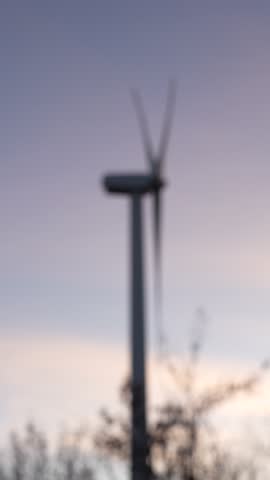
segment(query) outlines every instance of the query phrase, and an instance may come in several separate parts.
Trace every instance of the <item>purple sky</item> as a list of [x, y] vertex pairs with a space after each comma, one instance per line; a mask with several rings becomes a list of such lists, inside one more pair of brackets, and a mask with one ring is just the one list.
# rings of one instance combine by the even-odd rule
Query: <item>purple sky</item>
[[[0, 8], [0, 119], [1, 131], [0, 154], [0, 212], [1, 216], [0, 265], [0, 332], [3, 338], [55, 338], [82, 339], [92, 344], [126, 345], [127, 335], [128, 231], [127, 200], [107, 197], [101, 188], [101, 177], [106, 171], [144, 169], [145, 165], [135, 117], [129, 96], [129, 87], [138, 86], [143, 94], [154, 138], [158, 139], [168, 79], [177, 77], [179, 86], [177, 112], [167, 164], [168, 188], [165, 195], [164, 266], [164, 313], [167, 335], [172, 350], [180, 354], [186, 346], [195, 309], [203, 304], [211, 320], [208, 327], [206, 352], [210, 357], [239, 362], [258, 362], [270, 353], [270, 223], [269, 162], [270, 140], [270, 52], [270, 4], [266, 1], [154, 1], [142, 2], [69, 1], [21, 2], [13, 0]], [[151, 343], [155, 336], [150, 296], [149, 300]], [[151, 269], [151, 238], [148, 234], [147, 253]], [[147, 221], [150, 213], [147, 202]]]

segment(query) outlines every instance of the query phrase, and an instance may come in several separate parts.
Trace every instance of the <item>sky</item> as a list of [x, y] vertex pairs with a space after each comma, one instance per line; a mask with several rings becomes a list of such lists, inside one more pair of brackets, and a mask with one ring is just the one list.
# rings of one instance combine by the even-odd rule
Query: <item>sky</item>
[[[164, 304], [163, 309], [164, 325], [169, 351], [180, 357], [187, 350], [197, 307], [204, 308], [207, 318], [204, 354], [209, 365], [220, 365], [220, 372], [228, 364], [244, 370], [255, 367], [270, 354], [270, 289], [269, 152], [270, 104], [269, 1], [247, 1], [128, 1], [13, 1], [1, 5], [0, 20], [0, 211], [1, 225], [0, 248], [0, 339], [2, 360], [0, 371], [0, 415], [4, 433], [32, 418], [46, 428], [94, 416], [100, 405], [113, 402], [120, 382], [128, 370], [128, 265], [129, 243], [127, 199], [108, 197], [102, 187], [102, 176], [109, 171], [145, 171], [147, 167], [130, 95], [130, 87], [138, 87], [143, 95], [154, 142], [158, 142], [169, 78], [177, 79], [178, 91], [176, 114], [166, 165], [167, 188], [164, 194], [163, 269]], [[155, 351], [156, 330], [153, 309], [153, 262], [150, 200], [145, 199], [148, 335], [151, 351]]]

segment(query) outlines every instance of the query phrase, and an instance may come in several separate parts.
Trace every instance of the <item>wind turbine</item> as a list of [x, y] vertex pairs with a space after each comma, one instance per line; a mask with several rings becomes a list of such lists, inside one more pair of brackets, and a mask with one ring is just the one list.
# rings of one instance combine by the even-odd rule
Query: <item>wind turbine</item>
[[142, 201], [145, 195], [149, 194], [153, 196], [153, 214], [156, 290], [156, 297], [160, 296], [160, 278], [161, 274], [160, 267], [161, 241], [161, 192], [165, 185], [163, 174], [164, 162], [167, 151], [173, 116], [176, 97], [176, 85], [172, 82], [169, 88], [163, 126], [161, 133], [158, 149], [154, 150], [150, 136], [146, 117], [141, 98], [137, 91], [132, 91], [132, 97], [142, 137], [144, 151], [149, 168], [149, 172], [134, 174], [109, 174], [104, 177], [104, 184], [106, 191], [113, 194], [128, 195], [131, 208], [130, 214], [131, 220], [130, 226], [131, 246], [130, 310], [131, 322], [130, 332], [131, 336], [131, 395], [132, 399], [131, 410], [131, 464], [132, 480], [148, 480], [151, 475], [149, 441], [147, 430], [145, 370], [146, 347], [145, 343], [144, 278], [143, 226], [142, 209]]

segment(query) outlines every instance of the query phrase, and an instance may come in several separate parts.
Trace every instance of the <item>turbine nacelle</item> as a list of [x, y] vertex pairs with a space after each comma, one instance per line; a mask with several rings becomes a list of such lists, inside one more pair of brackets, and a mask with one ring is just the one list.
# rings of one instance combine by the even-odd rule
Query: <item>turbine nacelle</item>
[[104, 176], [104, 186], [107, 191], [111, 193], [118, 194], [127, 194], [131, 195], [138, 194], [142, 195], [143, 194], [152, 193], [160, 190], [166, 184], [163, 180], [157, 176], [152, 174], [113, 174]]
[[[106, 191], [113, 194], [122, 194], [129, 195], [132, 199], [132, 205], [138, 204], [136, 196], [142, 196], [146, 194], [151, 194], [153, 199], [153, 229], [154, 245], [155, 267], [155, 297], [157, 321], [161, 321], [161, 306], [162, 302], [161, 297], [161, 250], [162, 218], [162, 209], [161, 192], [166, 183], [163, 178], [165, 162], [175, 107], [176, 99], [176, 84], [172, 81], [169, 87], [164, 118], [159, 141], [155, 149], [152, 142], [149, 128], [141, 97], [138, 91], [134, 90], [131, 92], [142, 140], [144, 152], [148, 167], [148, 171], [144, 173], [129, 173], [109, 174], [104, 177], [103, 182]], [[136, 229], [134, 229], [134, 242], [137, 242]], [[161, 344], [162, 338], [159, 339]], [[161, 325], [159, 329], [161, 332]]]

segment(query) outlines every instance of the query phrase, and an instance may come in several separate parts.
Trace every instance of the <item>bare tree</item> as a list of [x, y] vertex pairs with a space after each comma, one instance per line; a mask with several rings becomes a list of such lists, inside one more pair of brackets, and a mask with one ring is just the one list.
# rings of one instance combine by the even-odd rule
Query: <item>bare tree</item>
[[10, 439], [11, 461], [11, 469], [10, 476], [12, 480], [46, 480], [48, 473], [48, 467], [47, 444], [45, 437], [33, 424], [27, 424], [23, 437], [13, 432]]
[[56, 455], [55, 468], [55, 476], [56, 480], [93, 480], [93, 471], [91, 459], [91, 439], [89, 430], [85, 427], [81, 427], [74, 431], [70, 432], [63, 432], [60, 437], [59, 443]]
[[45, 435], [32, 424], [28, 424], [22, 434], [14, 433], [11, 434], [9, 446], [6, 451], [7, 462], [4, 458], [0, 458], [0, 480], [93, 480], [94, 476], [93, 471], [90, 442], [90, 432], [85, 428], [80, 428], [72, 432], [65, 432], [60, 435], [58, 445], [56, 452], [49, 453], [47, 442]]
[[[209, 422], [209, 415], [217, 408], [232, 400], [236, 395], [243, 394], [247, 395], [252, 393], [260, 380], [263, 372], [269, 365], [265, 363], [253, 373], [239, 380], [220, 381], [215, 386], [208, 386], [200, 393], [196, 387], [198, 379], [197, 370], [200, 360], [202, 345], [202, 328], [193, 337], [189, 350], [188, 360], [182, 368], [176, 367], [171, 361], [167, 360], [167, 370], [177, 386], [179, 394], [177, 402], [167, 402], [154, 412], [149, 429], [149, 437], [151, 456], [151, 465], [154, 477], [162, 479], [200, 480], [206, 478], [210, 480], [226, 480], [255, 479], [255, 467], [251, 469], [251, 463], [239, 461], [234, 463], [232, 456], [218, 448], [217, 438]], [[101, 423], [95, 437], [95, 449], [106, 458], [116, 458], [123, 461], [129, 460], [130, 428], [128, 409], [131, 399], [131, 389], [127, 380], [120, 391], [121, 400], [125, 408], [120, 415], [112, 414], [104, 408], [101, 413]]]

